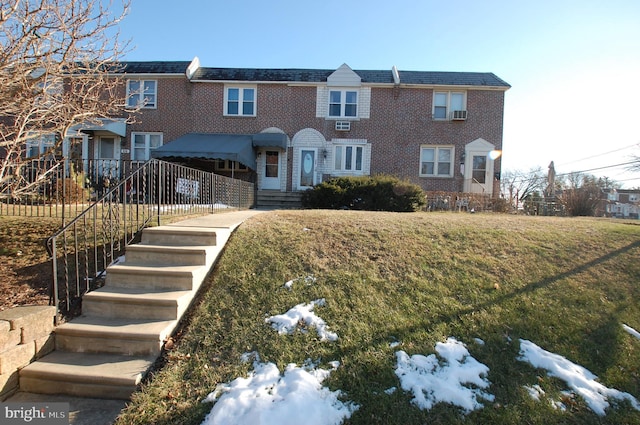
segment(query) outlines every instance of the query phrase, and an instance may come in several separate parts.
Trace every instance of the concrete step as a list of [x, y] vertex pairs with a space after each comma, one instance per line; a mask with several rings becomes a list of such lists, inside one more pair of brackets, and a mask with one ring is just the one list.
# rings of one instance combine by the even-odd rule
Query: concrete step
[[216, 230], [208, 228], [195, 228], [172, 226], [158, 226], [160, 227], [147, 228], [143, 230], [141, 243], [149, 245], [195, 246], [217, 246]]
[[106, 286], [87, 294], [83, 297], [82, 310], [84, 316], [108, 318], [135, 319], [162, 320], [178, 320], [189, 305], [193, 297], [193, 291], [163, 291], [134, 288], [112, 287]]
[[82, 316], [58, 327], [55, 331], [56, 350], [80, 353], [104, 353], [136, 356], [159, 355], [165, 341], [175, 328], [178, 322], [177, 320], [156, 320], [150, 321], [126, 319], [110, 319], [88, 316]]
[[207, 252], [212, 250], [206, 247], [194, 246], [174, 246], [154, 245], [137, 244], [126, 247], [126, 258], [125, 263], [137, 265], [154, 265], [173, 266], [194, 265], [203, 266], [207, 264]]
[[261, 190], [257, 192], [257, 205], [261, 207], [270, 208], [297, 209], [302, 208], [302, 194], [299, 192], [286, 192], [267, 190]]
[[108, 354], [75, 353], [55, 351], [20, 370], [20, 387], [21, 391], [45, 394], [64, 394], [76, 396], [111, 399], [129, 399], [131, 395], [137, 388], [146, 373], [156, 360], [155, 356], [136, 357]]
[[129, 288], [165, 290], [193, 290], [201, 280], [205, 277], [208, 272], [208, 268], [201, 266], [164, 266], [156, 265], [152, 266], [140, 265], [130, 265], [128, 259], [124, 263], [113, 265], [108, 268], [105, 286], [116, 288], [122, 287]]

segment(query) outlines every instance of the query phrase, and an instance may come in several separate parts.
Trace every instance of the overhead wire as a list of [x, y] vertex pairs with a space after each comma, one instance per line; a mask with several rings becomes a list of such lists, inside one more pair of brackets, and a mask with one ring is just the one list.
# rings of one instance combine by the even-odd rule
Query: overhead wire
[[591, 159], [606, 155], [613, 153], [618, 152], [635, 147], [640, 147], [640, 143], [634, 143], [634, 144], [624, 147], [620, 148], [610, 151], [594, 155], [584, 158], [576, 160], [571, 161], [566, 163], [559, 164], [558, 166], [564, 166]]

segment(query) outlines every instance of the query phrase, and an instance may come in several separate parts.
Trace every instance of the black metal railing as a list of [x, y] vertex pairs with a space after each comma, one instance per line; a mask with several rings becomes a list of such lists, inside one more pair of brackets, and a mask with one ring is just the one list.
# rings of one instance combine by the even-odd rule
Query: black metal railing
[[103, 285], [107, 266], [116, 263], [127, 245], [135, 242], [144, 228], [150, 225], [160, 225], [178, 217], [207, 214], [235, 209], [247, 209], [254, 205], [254, 184], [158, 160], [150, 160], [118, 179], [103, 175], [104, 188], [95, 201], [46, 241], [52, 261], [53, 275], [50, 296], [50, 304], [56, 306], [60, 316], [71, 316], [78, 313], [82, 295]]
[[[61, 225], [64, 225], [66, 220], [77, 216], [121, 180], [142, 166], [146, 161], [103, 159], [65, 159], [50, 157], [25, 161], [2, 170], [4, 179], [0, 185], [0, 216], [52, 217], [61, 219]], [[18, 184], [12, 185], [16, 180], [20, 180]]]

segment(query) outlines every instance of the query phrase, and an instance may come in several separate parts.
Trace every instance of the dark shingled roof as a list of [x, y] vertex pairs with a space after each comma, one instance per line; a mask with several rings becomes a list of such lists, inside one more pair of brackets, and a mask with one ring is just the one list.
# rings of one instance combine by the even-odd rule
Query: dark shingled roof
[[168, 61], [170, 62], [162, 61], [138, 62], [132, 61], [134, 62], [127, 61], [119, 63], [122, 67], [121, 72], [127, 73], [148, 74], [184, 74], [190, 63], [189, 61]]
[[[302, 83], [323, 83], [336, 70], [306, 69], [269, 69], [247, 68], [221, 68], [199, 67], [191, 80], [196, 81], [228, 81]], [[510, 87], [510, 85], [492, 73], [462, 72], [399, 71], [400, 80], [401, 84], [464, 86]], [[123, 68], [122, 72], [136, 74], [184, 74], [190, 63], [186, 61], [177, 61], [171, 62], [156, 61], [152, 62], [121, 62]], [[392, 72], [388, 70], [354, 70], [362, 79], [362, 83], [394, 84]]]
[[[208, 68], [200, 67], [194, 75], [193, 80], [206, 81], [251, 81], [274, 82], [326, 82], [328, 77], [336, 70], [296, 69], [265, 69], [243, 68]], [[496, 87], [510, 87], [510, 85], [492, 73], [456, 72], [399, 71], [400, 80], [402, 84], [437, 85], [491, 86]], [[372, 83], [393, 84], [394, 82], [391, 70], [386, 71], [378, 70], [354, 70], [355, 73], [361, 77], [363, 83]]]

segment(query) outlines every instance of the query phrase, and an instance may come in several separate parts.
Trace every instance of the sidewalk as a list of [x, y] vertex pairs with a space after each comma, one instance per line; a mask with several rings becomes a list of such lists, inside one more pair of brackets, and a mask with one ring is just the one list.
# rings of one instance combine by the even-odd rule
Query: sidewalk
[[[62, 395], [34, 394], [19, 391], [4, 402], [17, 403], [43, 403], [64, 402], [70, 404], [69, 419], [69, 425], [111, 425], [129, 401], [123, 400], [112, 400], [85, 398]], [[170, 224], [167, 226], [216, 228], [235, 229], [246, 220], [265, 211], [252, 209], [213, 214], [189, 219]]]

